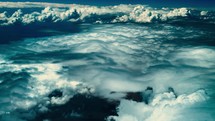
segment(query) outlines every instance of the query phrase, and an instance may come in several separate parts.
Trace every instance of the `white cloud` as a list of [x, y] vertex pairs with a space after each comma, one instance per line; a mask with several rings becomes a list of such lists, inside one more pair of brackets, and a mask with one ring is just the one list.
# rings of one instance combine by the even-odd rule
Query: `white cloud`
[[[208, 95], [207, 97], [205, 90], [199, 90], [195, 92], [188, 95], [182, 94], [184, 95], [179, 95], [178, 97], [172, 92], [168, 92], [162, 93], [155, 95], [153, 99], [152, 98], [152, 102], [147, 105], [145, 103], [141, 102], [136, 102], [128, 100], [122, 100], [118, 108], [118, 115], [120, 116], [111, 116], [108, 118], [109, 120], [112, 118], [118, 121], [164, 121], [162, 120], [169, 121], [178, 121], [182, 120], [181, 118], [183, 117], [183, 120], [188, 120], [190, 119], [186, 119], [186, 116], [181, 116], [180, 114], [184, 109], [188, 108], [194, 104], [199, 103], [208, 99]], [[189, 115], [192, 115], [191, 111]]]
[[[208, 14], [202, 14], [206, 12], [204, 12], [196, 10], [188, 9], [189, 8], [161, 9], [157, 9], [142, 5], [127, 5], [109, 6], [101, 7], [84, 5], [70, 4], [43, 3], [35, 2], [0, 2], [0, 8], [27, 8], [38, 7], [43, 8], [45, 9], [40, 12], [35, 12], [26, 14], [22, 14], [21, 10], [16, 11], [13, 15], [9, 17], [4, 14], [6, 13], [1, 13], [0, 16], [0, 20], [4, 20], [0, 24], [1, 25], [5, 25], [12, 24], [18, 21], [22, 22], [24, 24], [28, 24], [34, 22], [43, 22], [47, 20], [51, 20], [53, 22], [65, 21], [66, 22], [77, 22], [75, 21], [81, 22], [92, 23], [90, 22], [97, 23], [102, 23], [107, 22], [105, 23], [127, 22], [148, 23], [156, 21], [164, 21], [174, 19], [177, 17], [195, 16], [200, 18], [202, 15], [205, 16]], [[209, 20], [212, 17], [208, 17]]]
[[37, 8], [52, 7], [63, 7], [63, 8], [67, 7], [71, 7], [75, 4], [61, 4], [53, 3], [37, 2], [0, 2], [0, 8]]

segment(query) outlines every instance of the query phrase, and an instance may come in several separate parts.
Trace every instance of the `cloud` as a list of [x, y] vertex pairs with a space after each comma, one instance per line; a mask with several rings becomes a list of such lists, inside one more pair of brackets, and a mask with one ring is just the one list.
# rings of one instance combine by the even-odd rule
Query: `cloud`
[[[155, 95], [151, 102], [148, 105], [142, 102], [136, 102], [128, 100], [122, 100], [118, 108], [118, 116], [112, 116], [108, 117], [108, 120], [111, 121], [112, 118], [116, 121], [156, 121], [161, 120], [170, 121], [174, 120], [175, 121], [186, 120], [190, 120], [185, 115], [181, 116], [180, 113], [185, 109], [197, 103], [199, 103], [208, 99], [208, 97], [205, 91], [203, 90], [199, 90], [195, 92], [187, 95], [186, 94], [180, 95], [177, 98], [176, 95], [172, 92], [168, 92], [162, 93]], [[195, 115], [190, 112], [189, 115]]]
[[[2, 36], [0, 42], [1, 43], [7, 43], [11, 41], [18, 40], [22, 39], [26, 37], [39, 37], [57, 35], [61, 34], [78, 32], [81, 30], [77, 27], [82, 23], [91, 23], [95, 24], [110, 23], [148, 23], [169, 22], [188, 21], [193, 22], [193, 18], [201, 20], [200, 23], [205, 22], [213, 25], [215, 17], [213, 12], [209, 12], [185, 8], [164, 8], [158, 9], [143, 5], [127, 5], [105, 6], [91, 6], [87, 5], [67, 4], [48, 3], [32, 2], [0, 2], [0, 7], [3, 11], [6, 7], [7, 8], [5, 12], [0, 13], [0, 31]], [[11, 13], [10, 9], [16, 10], [15, 12]], [[31, 8], [41, 8], [39, 9], [31, 10]]]
[[0, 8], [38, 8], [53, 7], [59, 7], [57, 8], [61, 7], [63, 8], [70, 7], [71, 7], [75, 4], [61, 4], [53, 3], [37, 2], [0, 2]]
[[[130, 101], [122, 101], [119, 107], [119, 117], [116, 117], [117, 120], [132, 120], [137, 121], [143, 118], [155, 119], [158, 117], [168, 119], [173, 115], [177, 117], [178, 106], [191, 106], [207, 99], [207, 96], [204, 90], [195, 91], [201, 88], [205, 88], [212, 83], [214, 67], [214, 52], [213, 48], [201, 47], [193, 48], [192, 46], [180, 47], [176, 43], [182, 40], [185, 44], [187, 40], [183, 40], [184, 37], [192, 36], [195, 40], [208, 33], [201, 33], [200, 29], [188, 28], [159, 24], [149, 26], [145, 26], [134, 24], [106, 24], [102, 26], [93, 26], [90, 30], [70, 35], [50, 37], [46, 38], [36, 38], [28, 39], [22, 42], [11, 44], [11, 48], [5, 48], [0, 66], [1, 68], [2, 77], [11, 79], [10, 75], [3, 72], [10, 72], [15, 75], [12, 79], [12, 82], [17, 82], [10, 88], [15, 94], [8, 91], [3, 91], [2, 101], [4, 101], [0, 107], [3, 111], [4, 117], [8, 111], [15, 112], [13, 108], [22, 109], [28, 109], [35, 105], [39, 106], [39, 110], [43, 112], [49, 110], [45, 107], [50, 104], [59, 105], [66, 103], [77, 92], [83, 93], [89, 91], [95, 92], [97, 95], [108, 98], [120, 99], [124, 96], [122, 92], [141, 92], [149, 86], [152, 87], [155, 95], [152, 102], [147, 105], [144, 102], [138, 103]], [[60, 10], [64, 11], [64, 9], [55, 9], [48, 7], [40, 13], [46, 16], [47, 25], [54, 17], [55, 19], [61, 14]], [[63, 94], [63, 97], [54, 97], [49, 99], [48, 95], [54, 90], [60, 88]], [[19, 18], [23, 16], [23, 11], [18, 11], [11, 15], [15, 18]], [[166, 91], [169, 87], [173, 87], [177, 95]], [[100, 9], [94, 7], [91, 11], [83, 10], [91, 13]], [[31, 78], [20, 78], [25, 77], [25, 73], [20, 73], [25, 71]], [[15, 103], [4, 103], [10, 101], [9, 95]], [[193, 63], [183, 63], [190, 59]], [[112, 91], [119, 92], [114, 95], [111, 94]], [[47, 27], [53, 27], [53, 22]], [[19, 64], [13, 64], [9, 62], [13, 61]], [[134, 13], [138, 14], [137, 10], [135, 8]], [[41, 16], [37, 12], [35, 16]], [[186, 114], [194, 114], [192, 111]], [[171, 114], [169, 117], [164, 114]], [[21, 23], [17, 22], [17, 27]], [[33, 29], [37, 26], [32, 26]], [[38, 110], [34, 108], [31, 110]], [[198, 62], [193, 60], [199, 60]], [[23, 81], [25, 79], [30, 80]]]
[[[205, 21], [213, 24], [215, 18], [213, 13], [185, 8], [164, 8], [160, 9], [152, 8], [148, 6], [140, 5], [128, 5], [106, 6], [100, 6], [102, 7], [94, 6], [83, 5], [71, 4], [65, 4], [45, 3], [23, 2], [1, 2], [0, 7], [3, 10], [4, 7], [8, 8], [7, 11], [0, 13], [0, 30], [2, 37], [0, 43], [7, 43], [11, 41], [18, 40], [22, 39], [26, 37], [39, 37], [57, 35], [61, 34], [79, 32], [80, 30], [78, 26], [82, 23], [91, 23], [95, 24], [110, 23], [155, 23], [160, 22], [189, 21], [193, 22], [192, 18], [199, 19], [203, 22]], [[38, 7], [42, 8], [38, 11], [25, 11], [33, 7]], [[13, 8], [18, 9], [11, 14], [9, 10]]]
[[101, 7], [84, 5], [70, 4], [57, 4], [53, 3], [23, 2], [1, 2], [0, 7], [4, 8], [21, 8], [19, 9], [25, 8], [40, 7], [45, 9], [41, 11], [37, 11], [30, 13], [23, 13], [20, 9], [10, 16], [5, 12], [0, 14], [0, 25], [7, 25], [14, 24], [18, 22], [24, 24], [28, 24], [38, 22], [45, 22], [47, 21], [55, 23], [56, 22], [70, 22], [91, 23], [108, 23], [125, 22], [148, 23], [165, 21], [177, 19], [177, 17], [187, 17], [192, 16], [201, 19], [201, 16], [204, 16], [204, 20], [210, 13], [186, 8], [174, 8], [176, 9], [167, 8], [157, 9], [142, 5], [127, 5], [107, 6]]

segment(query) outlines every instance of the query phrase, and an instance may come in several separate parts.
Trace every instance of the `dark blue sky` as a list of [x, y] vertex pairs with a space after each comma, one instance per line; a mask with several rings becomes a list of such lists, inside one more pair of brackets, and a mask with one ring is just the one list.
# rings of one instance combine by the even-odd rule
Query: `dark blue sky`
[[73, 3], [80, 4], [97, 5], [109, 5], [126, 4], [146, 4], [155, 7], [187, 7], [204, 8], [215, 9], [215, 0], [0, 0], [1, 1], [9, 1], [14, 2], [18, 1], [23, 2], [23, 1], [38, 2], [47, 2], [64, 3]]

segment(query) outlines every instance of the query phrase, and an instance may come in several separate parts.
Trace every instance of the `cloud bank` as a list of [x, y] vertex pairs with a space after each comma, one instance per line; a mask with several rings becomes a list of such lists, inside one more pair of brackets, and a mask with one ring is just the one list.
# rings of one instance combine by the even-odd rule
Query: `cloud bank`
[[[61, 4], [41, 3], [21, 2], [19, 3], [1, 2], [0, 8], [20, 8], [20, 10], [18, 10], [11, 15], [8, 15], [6, 11], [0, 14], [0, 25], [9, 25], [19, 23], [25, 25], [38, 22], [54, 22], [52, 23], [61, 22], [67, 22], [90, 23], [113, 23], [128, 22], [143, 23], [160, 22], [164, 22], [172, 20], [181, 20], [178, 18], [194, 18], [203, 20], [207, 20], [214, 19], [214, 17], [211, 12], [197, 10], [185, 8], [163, 8], [159, 9], [146, 6], [142, 5], [128, 5], [106, 6], [101, 7], [84, 5], [70, 4]], [[30, 7], [36, 7], [45, 8], [41, 11], [37, 11], [30, 13], [23, 13], [21, 8], [32, 8]]]

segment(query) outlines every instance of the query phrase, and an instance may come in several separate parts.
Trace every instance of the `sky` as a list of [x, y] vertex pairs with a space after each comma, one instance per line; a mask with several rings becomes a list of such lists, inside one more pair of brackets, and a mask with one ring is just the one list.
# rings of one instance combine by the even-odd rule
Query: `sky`
[[153, 7], [185, 7], [200, 8], [204, 8], [215, 9], [215, 0], [0, 0], [2, 2], [27, 2], [25, 1], [34, 2], [43, 2], [60, 3], [72, 3], [79, 4], [96, 5], [109, 5], [126, 4], [144, 4], [149, 5]]

